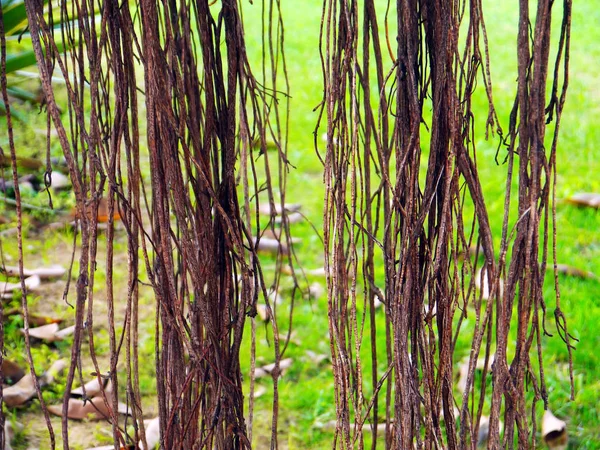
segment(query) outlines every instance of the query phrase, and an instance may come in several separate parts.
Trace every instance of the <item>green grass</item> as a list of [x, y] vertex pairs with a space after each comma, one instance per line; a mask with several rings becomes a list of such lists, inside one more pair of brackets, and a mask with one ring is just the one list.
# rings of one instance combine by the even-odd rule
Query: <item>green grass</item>
[[[600, 419], [596, 404], [600, 385], [600, 332], [600, 282], [560, 276], [561, 306], [567, 317], [570, 332], [580, 340], [573, 355], [576, 395], [574, 402], [569, 400], [568, 356], [564, 345], [557, 334], [553, 318], [555, 299], [552, 278], [548, 276], [544, 293], [548, 308], [547, 319], [548, 329], [554, 336], [544, 338], [544, 365], [551, 407], [557, 415], [568, 420], [572, 448], [600, 448]], [[317, 45], [322, 2], [311, 0], [303, 3], [283, 2], [283, 13], [286, 30], [286, 52], [291, 89], [289, 143], [289, 158], [297, 168], [288, 177], [288, 201], [301, 203], [304, 211], [318, 230], [322, 229], [324, 191], [321, 165], [315, 153], [313, 136], [317, 115], [314, 109], [322, 99], [322, 75]], [[564, 198], [579, 191], [600, 192], [600, 159], [598, 122], [600, 117], [600, 80], [597, 69], [600, 65], [600, 29], [600, 13], [591, 0], [575, 3], [573, 22], [570, 86], [559, 139], [557, 197]], [[291, 449], [317, 449], [330, 447], [332, 435], [319, 427], [335, 418], [334, 388], [330, 365], [323, 363], [317, 367], [306, 355], [306, 350], [326, 354], [329, 350], [326, 297], [322, 296], [312, 301], [296, 299], [293, 328], [298, 343], [291, 343], [285, 355], [294, 359], [294, 364], [280, 381], [280, 443]], [[508, 117], [516, 88], [516, 43], [517, 3], [486, 0], [484, 4], [489, 36], [495, 102], [503, 128], [508, 128]], [[562, 203], [557, 206], [557, 242], [558, 262], [600, 274], [600, 214], [596, 211], [576, 208]], [[475, 98], [474, 113], [478, 118], [477, 140], [479, 173], [490, 215], [496, 248], [500, 241], [506, 168], [495, 164], [496, 141], [484, 141], [483, 124], [486, 114], [485, 98], [480, 89]], [[150, 312], [141, 325], [140, 348], [143, 358], [141, 381], [147, 408], [154, 408], [154, 335], [153, 316]], [[67, 255], [56, 255], [55, 248], [69, 248], [73, 238], [68, 232], [40, 238], [31, 232], [27, 238], [26, 249], [29, 260], [67, 263]], [[297, 249], [301, 264], [308, 269], [323, 266], [323, 247], [320, 239], [308, 223], [292, 225], [293, 235], [303, 239]], [[253, 440], [257, 448], [265, 448], [270, 433], [271, 379], [257, 379], [257, 386], [267, 386], [267, 393], [256, 400]], [[31, 108], [28, 124], [16, 130], [18, 155], [31, 155], [44, 149], [45, 137], [32, 130], [45, 128], [45, 119]], [[258, 63], [260, 52], [260, 4], [244, 4], [248, 48], [253, 61]], [[271, 327], [257, 323], [259, 365], [273, 361]], [[18, 323], [9, 323], [6, 328], [8, 357], [24, 363], [24, 343], [17, 333]], [[69, 345], [58, 345], [50, 351], [36, 346], [33, 357], [43, 368], [59, 356], [68, 356]], [[279, 307], [279, 329], [286, 332], [290, 282], [284, 278], [281, 293], [285, 303]], [[54, 310], [67, 318], [74, 313], [57, 297], [53, 299], [33, 299], [35, 307], [42, 301], [52, 301]], [[108, 335], [99, 331], [96, 340], [97, 350], [105, 362], [108, 352]], [[455, 359], [457, 364], [470, 348], [468, 333], [461, 339]], [[378, 312], [378, 347], [385, 348], [382, 310]], [[246, 339], [242, 354], [242, 367], [247, 372], [250, 364], [249, 343]], [[3, 240], [3, 252], [16, 262], [16, 245]], [[361, 357], [366, 368], [370, 362], [367, 327]], [[144, 306], [154, 305], [149, 288], [142, 291]], [[116, 253], [125, 251], [125, 235], [119, 234]], [[96, 283], [101, 284], [106, 276], [100, 263]], [[318, 282], [324, 285], [324, 278], [308, 277], [307, 284]], [[364, 377], [367, 393], [372, 390], [370, 375]], [[99, 296], [96, 301], [99, 314], [106, 314]], [[7, 150], [7, 136], [1, 134], [0, 145]], [[324, 152], [320, 129], [318, 134], [319, 151]], [[49, 393], [51, 399], [61, 396], [59, 383], [56, 393]], [[274, 263], [265, 257], [264, 266], [272, 269]], [[386, 368], [379, 357], [379, 372]], [[127, 279], [122, 275], [117, 281], [123, 285]], [[60, 150], [55, 143], [52, 152], [59, 154]], [[255, 65], [255, 75], [260, 73], [259, 66]], [[44, 200], [31, 198], [31, 202]]]

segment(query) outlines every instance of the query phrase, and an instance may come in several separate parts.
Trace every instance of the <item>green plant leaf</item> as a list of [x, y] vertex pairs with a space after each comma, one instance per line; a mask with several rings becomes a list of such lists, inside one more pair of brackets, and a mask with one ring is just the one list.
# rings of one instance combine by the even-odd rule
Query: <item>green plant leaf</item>
[[30, 50], [16, 55], [11, 55], [7, 56], [6, 61], [6, 75], [14, 72], [36, 64], [36, 59], [34, 51]]
[[[23, 1], [13, 1], [11, 2], [7, 1], [2, 3], [3, 22], [5, 34], [8, 36], [15, 34], [23, 30], [27, 20], [26, 9]], [[4, 4], [8, 2], [8, 6]]]

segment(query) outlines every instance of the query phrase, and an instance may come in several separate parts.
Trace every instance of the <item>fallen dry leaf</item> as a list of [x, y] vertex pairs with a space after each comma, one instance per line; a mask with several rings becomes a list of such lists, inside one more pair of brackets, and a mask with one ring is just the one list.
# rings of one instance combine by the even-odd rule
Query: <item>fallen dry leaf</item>
[[[272, 374], [275, 368], [275, 362], [255, 369], [255, 378], [265, 377]], [[287, 358], [280, 361], [279, 367], [280, 375], [281, 376], [290, 368], [293, 362], [293, 358]]]
[[[286, 213], [297, 212], [301, 209], [301, 204], [291, 204], [285, 203], [284, 209]], [[260, 214], [266, 215], [270, 216], [272, 211], [271, 207], [269, 203], [264, 203], [260, 205], [259, 210]], [[282, 211], [281, 204], [279, 203], [275, 203], [274, 208], [274, 215], [281, 215]]]
[[258, 315], [261, 319], [263, 322], [267, 322], [270, 318], [270, 314], [265, 304], [257, 304], [256, 306], [256, 310]]
[[555, 450], [566, 450], [568, 443], [568, 434], [566, 422], [554, 416], [550, 410], [546, 410], [542, 420], [542, 436], [544, 441], [549, 448]]
[[267, 391], [266, 387], [262, 386], [257, 386], [254, 391], [254, 393], [253, 398], [255, 399], [260, 397], [264, 395]]
[[[3, 298], [11, 298], [14, 291], [21, 291], [21, 281], [15, 283], [7, 282], [0, 282], [0, 293]], [[41, 280], [39, 276], [36, 275], [25, 278], [24, 282], [27, 293], [33, 291], [41, 285]]]
[[[107, 406], [102, 395], [97, 395], [92, 398], [87, 398], [83, 399], [73, 398], [69, 399], [67, 410], [67, 417], [70, 419], [81, 420], [86, 419], [95, 420], [110, 419], [110, 409], [112, 405], [113, 392], [111, 383], [109, 382], [104, 390], [109, 406]], [[62, 417], [62, 412], [63, 404], [58, 405], [53, 405], [48, 407], [49, 412]], [[128, 414], [129, 411], [126, 404], [119, 402], [117, 413], [122, 414]]]
[[316, 366], [320, 365], [322, 362], [330, 360], [329, 355], [323, 354], [318, 354], [308, 349], [305, 353], [309, 360]]
[[[292, 330], [290, 334], [289, 339], [290, 343], [293, 343], [294, 345], [301, 346], [301, 341], [297, 338], [296, 331]], [[285, 342], [288, 338], [287, 333], [283, 332], [279, 334], [279, 341], [281, 342]]]
[[[47, 342], [52, 342], [57, 341], [56, 334], [59, 330], [59, 326], [56, 322], [42, 326], [33, 328], [29, 328], [29, 336], [36, 339], [43, 340]], [[24, 328], [20, 330], [23, 335], [25, 335], [25, 330]]]
[[[268, 228], [262, 231], [260, 235], [262, 240], [264, 238], [278, 240], [285, 244], [287, 243], [287, 239], [284, 235], [282, 238], [281, 228], [270, 229], [272, 228]], [[295, 237], [290, 237], [290, 242], [293, 244], [298, 244], [302, 242], [302, 239]]]
[[[585, 271], [574, 267], [563, 264], [557, 264], [557, 272], [565, 275], [585, 279], [599, 279], [594, 273]], [[547, 267], [547, 271], [554, 271], [554, 266], [550, 263]]]
[[321, 283], [317, 282], [313, 282], [309, 287], [308, 293], [310, 299], [318, 299], [324, 294], [325, 290]]
[[567, 199], [567, 202], [578, 206], [596, 208], [596, 209], [600, 208], [600, 193], [578, 193]]
[[9, 382], [9, 384], [13, 384], [19, 381], [25, 374], [24, 370], [17, 364], [7, 359], [3, 359], [2, 364], [2, 372], [4, 380]]
[[59, 340], [63, 340], [67, 337], [75, 333], [75, 325], [72, 326], [62, 329], [55, 333], [55, 337]]
[[159, 416], [149, 421], [144, 421], [145, 428], [145, 432], [146, 442], [149, 449], [153, 449], [160, 441], [160, 427]]
[[304, 218], [303, 214], [299, 212], [294, 212], [289, 214], [285, 214], [284, 216], [276, 216], [274, 220], [275, 224], [279, 224], [283, 223], [283, 217], [285, 216], [287, 219], [287, 223], [292, 224], [301, 222]]
[[69, 177], [57, 171], [53, 171], [51, 175], [51, 188], [55, 190], [61, 190], [66, 189], [71, 186], [71, 181]]
[[[30, 269], [24, 268], [23, 271], [24, 276], [27, 277], [38, 276], [42, 280], [46, 280], [58, 278], [62, 277], [66, 273], [66, 269], [59, 265], [53, 265], [46, 267], [42, 267], [34, 269]], [[13, 277], [20, 277], [18, 266], [4, 266], [4, 268], [0, 268], [0, 270], [8, 276]]]
[[[4, 403], [9, 407], [14, 407], [23, 405], [36, 395], [35, 385], [31, 373], [26, 373], [14, 386], [5, 387], [3, 390]], [[66, 363], [62, 360], [57, 360], [46, 373], [39, 378], [40, 387], [43, 387], [53, 382], [56, 374], [66, 366]]]
[[[74, 333], [75, 326], [68, 327], [64, 329], [60, 330], [58, 323], [53, 323], [41, 326], [29, 329], [29, 336], [49, 343], [63, 340], [68, 336]], [[20, 330], [23, 335], [25, 334], [25, 328]]]
[[101, 393], [102, 389], [106, 389], [109, 380], [105, 378], [100, 378], [102, 379], [102, 383], [99, 382], [97, 377], [93, 379], [93, 380], [78, 388], [73, 389], [70, 393], [71, 397], [78, 397], [82, 398], [84, 397], [91, 398]]
[[275, 254], [279, 253], [286, 254], [288, 253], [288, 248], [286, 244], [278, 241], [277, 239], [274, 239], [262, 237], [260, 240], [253, 238], [254, 245], [256, 246], [256, 250], [259, 252]]
[[26, 373], [15, 385], [3, 388], [3, 397], [5, 404], [9, 407], [21, 406], [30, 400], [36, 393], [33, 379], [30, 373]]

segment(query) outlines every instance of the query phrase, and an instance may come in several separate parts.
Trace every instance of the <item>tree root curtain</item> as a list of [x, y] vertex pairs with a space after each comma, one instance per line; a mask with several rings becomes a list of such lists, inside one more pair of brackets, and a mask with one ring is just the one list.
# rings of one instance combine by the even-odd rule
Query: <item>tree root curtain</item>
[[[378, 446], [378, 423], [385, 423], [382, 440], [388, 448], [475, 448], [485, 406], [490, 410], [488, 448], [535, 447], [535, 403], [547, 400], [542, 362], [545, 305], [542, 292], [550, 246], [555, 254], [554, 193], [558, 131], [568, 83], [571, 1], [563, 1], [560, 37], [550, 62], [551, 0], [538, 0], [534, 15], [527, 0], [519, 0], [517, 95], [505, 134], [495, 110], [482, 1], [399, 0], [394, 4], [324, 0], [320, 44], [324, 81], [320, 120], [326, 128], [324, 227], [329, 320], [337, 419], [333, 448], [364, 448], [363, 424], [371, 428], [373, 449]], [[279, 2], [263, 2], [262, 80], [256, 79], [248, 61], [240, 3], [233, 0], [178, 2], [61, 1], [45, 10], [41, 1], [24, 1], [48, 112], [48, 132], [55, 127], [68, 166], [78, 209], [80, 259], [77, 273], [75, 334], [63, 406], [62, 439], [68, 449], [67, 403], [74, 380], [81, 377], [81, 352], [86, 334], [99, 381], [102, 375], [94, 354], [93, 311], [99, 203], [108, 204], [105, 298], [108, 308], [111, 396], [102, 395], [110, 413], [115, 445], [138, 444], [146, 448], [138, 372], [138, 310], [140, 270], [145, 270], [156, 296], [156, 371], [162, 448], [251, 448], [252, 437], [254, 358], [252, 364], [248, 409], [244, 406], [240, 353], [245, 322], [254, 318], [259, 297], [273, 318], [274, 384], [271, 448], [277, 448], [278, 414], [277, 380], [283, 351], [256, 249], [260, 243], [259, 193], [269, 202], [271, 217], [266, 227], [274, 231], [274, 212], [285, 208], [288, 88]], [[505, 212], [499, 249], [495, 247], [477, 168], [472, 97], [477, 83], [483, 85], [490, 106], [485, 129], [501, 141], [498, 157], [506, 158]], [[113, 255], [114, 221], [118, 215], [126, 229], [129, 267], [126, 320], [119, 334], [114, 319]], [[455, 345], [468, 308], [476, 318], [462, 395], [454, 396]], [[125, 392], [132, 411], [135, 435], [130, 437], [117, 421], [118, 391]], [[21, 213], [9, 101], [3, 69], [3, 99], [6, 106], [18, 217]], [[67, 111], [62, 115], [50, 80], [57, 71], [66, 81]], [[562, 312], [555, 268], [557, 327], [570, 352], [571, 340]], [[491, 375], [492, 387], [482, 382], [476, 394], [475, 369], [483, 354], [483, 379]], [[281, 247], [292, 248], [289, 225], [283, 215]], [[385, 305], [385, 328], [376, 326], [376, 299]], [[294, 266], [294, 252], [279, 252], [276, 264]], [[54, 447], [55, 437], [37, 381], [36, 387]], [[22, 285], [26, 343], [29, 349], [27, 297]], [[485, 259], [481, 271], [469, 255], [472, 246]], [[488, 285], [488, 299], [475, 289], [476, 276]], [[118, 361], [126, 361], [127, 381], [117, 379]], [[361, 346], [370, 346], [370, 367], [361, 362]], [[377, 333], [385, 334], [385, 349], [378, 348]], [[554, 120], [553, 133], [546, 140], [546, 124]], [[47, 186], [52, 177], [48, 145]], [[516, 196], [517, 218], [508, 214]], [[535, 395], [525, 396], [527, 377]], [[275, 152], [267, 152], [267, 139], [275, 142]], [[2, 29], [2, 64], [7, 60]], [[145, 141], [140, 135], [140, 122], [145, 121]], [[427, 149], [421, 135], [429, 133]], [[148, 161], [150, 178], [142, 170]], [[519, 191], [512, 195], [514, 177]], [[370, 333], [364, 343], [365, 322]]]
[[[476, 448], [484, 404], [490, 415], [487, 448], [535, 448], [535, 402], [547, 400], [542, 362], [541, 334], [546, 333], [542, 290], [550, 243], [555, 249], [554, 206], [557, 136], [568, 80], [571, 1], [563, 2], [560, 36], [552, 68], [549, 61], [552, 0], [518, 1], [519, 12], [517, 94], [505, 134], [494, 109], [486, 29], [481, 1], [400, 0], [393, 2], [325, 0], [322, 19], [321, 48], [325, 89], [322, 113], [328, 141], [325, 157], [325, 227], [331, 348], [336, 389], [337, 424], [334, 448], [364, 448], [363, 423], [369, 423], [372, 435], [377, 436], [377, 423], [384, 423], [386, 448]], [[505, 158], [507, 175], [504, 218], [499, 250], [495, 246], [477, 169], [472, 98], [477, 82], [484, 87], [489, 107], [485, 130], [499, 138], [498, 157]], [[476, 319], [462, 396], [454, 396], [455, 345], [468, 312]], [[485, 259], [479, 276], [491, 286], [487, 301], [475, 289], [477, 262], [469, 257], [471, 246]], [[570, 352], [571, 345], [556, 286], [557, 298], [555, 314], [557, 327]], [[479, 355], [484, 355], [483, 383], [476, 394], [474, 373]], [[375, 299], [385, 304], [385, 330], [375, 320]], [[510, 215], [514, 176], [518, 183], [518, 217]], [[361, 359], [361, 347], [371, 346], [370, 368]], [[376, 337], [386, 333], [383, 365]], [[524, 394], [526, 377], [534, 389], [533, 402]], [[553, 135], [545, 141], [546, 123], [556, 120]], [[549, 65], [554, 79], [546, 105]], [[510, 328], [516, 325], [516, 343], [509, 343]], [[491, 388], [484, 382], [489, 372], [493, 383]], [[535, 14], [529, 10], [532, 3], [538, 4]], [[500, 429], [501, 415], [504, 421], [503, 438]], [[364, 338], [367, 321], [371, 334]], [[429, 133], [427, 148], [422, 133]], [[374, 436], [372, 449], [379, 446]]]
[[[208, 5], [208, 1], [180, 2], [57, 1], [48, 6], [34, 0], [24, 2], [48, 112], [48, 129], [56, 128], [72, 181], [76, 201], [80, 254], [76, 286], [76, 325], [63, 407], [62, 434], [64, 449], [69, 447], [67, 404], [74, 379], [80, 379], [82, 346], [86, 335], [98, 378], [109, 376], [114, 393], [108, 398], [103, 392], [116, 446], [146, 445], [139, 381], [138, 340], [139, 277], [144, 267], [156, 297], [156, 371], [162, 448], [251, 448], [252, 399], [245, 407], [240, 366], [240, 348], [246, 321], [254, 319], [259, 298], [269, 306], [265, 280], [255, 251], [262, 232], [258, 218], [259, 192], [272, 211], [284, 208], [286, 179], [287, 77], [282, 59], [283, 29], [280, 25], [278, 4], [264, 2], [263, 40], [270, 50], [258, 67], [263, 79], [255, 78], [248, 61], [240, 5], [233, 0]], [[110, 342], [110, 371], [102, 374], [94, 351], [93, 316], [95, 273], [99, 243], [97, 212], [101, 202], [108, 206], [106, 241], [106, 294]], [[120, 333], [115, 323], [113, 272], [115, 218], [120, 218], [126, 231], [129, 270], [126, 318]], [[277, 447], [278, 371], [281, 353], [275, 313], [271, 312], [274, 340], [272, 446]], [[134, 435], [121, 428], [117, 417], [118, 392], [125, 392], [133, 413]], [[66, 82], [67, 105], [59, 105], [51, 79], [57, 72]], [[283, 246], [292, 247], [285, 218], [277, 238]], [[56, 439], [41, 394], [37, 387], [54, 448]], [[277, 262], [293, 267], [293, 257], [279, 252]], [[127, 377], [116, 377], [119, 361], [126, 367]], [[267, 153], [267, 139], [276, 143], [277, 152]], [[48, 144], [47, 187], [52, 177]], [[274, 230], [275, 212], [266, 227]], [[11, 137], [13, 168], [16, 160]], [[145, 141], [139, 130], [146, 130]]]

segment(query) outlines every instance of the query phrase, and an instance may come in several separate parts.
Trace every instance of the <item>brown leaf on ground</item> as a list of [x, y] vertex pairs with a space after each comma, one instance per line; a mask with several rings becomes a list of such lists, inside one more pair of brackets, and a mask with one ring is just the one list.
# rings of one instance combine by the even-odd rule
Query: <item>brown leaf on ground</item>
[[[301, 340], [297, 338], [297, 335], [296, 330], [292, 330], [289, 336], [289, 342], [300, 347], [302, 344]], [[288, 335], [287, 332], [280, 332], [279, 334], [279, 338], [280, 342], [284, 342], [288, 339]]]
[[4, 380], [9, 382], [9, 384], [13, 384], [19, 381], [25, 374], [24, 370], [17, 364], [7, 359], [3, 359], [2, 364], [2, 372]]
[[[108, 419], [110, 416], [109, 409], [106, 405], [102, 397], [100, 396], [86, 400], [70, 399], [68, 404], [67, 417], [71, 419], [81, 420], [86, 419], [95, 420]], [[48, 407], [48, 411], [53, 414], [58, 416], [62, 416], [62, 404], [58, 405], [52, 405]]]
[[[598, 279], [598, 276], [591, 272], [589, 272], [570, 266], [563, 264], [557, 264], [557, 272], [565, 275], [585, 279]], [[555, 267], [551, 264], [547, 265], [547, 270], [552, 271]]]
[[[272, 363], [255, 369], [255, 378], [264, 377], [268, 375], [272, 375], [275, 368], [275, 363]], [[281, 359], [279, 367], [280, 376], [292, 366], [293, 360], [292, 358]]]
[[[74, 332], [75, 326], [68, 327], [64, 329], [60, 330], [58, 323], [50, 323], [50, 324], [28, 329], [30, 337], [41, 340], [45, 342], [50, 343], [63, 340]], [[20, 330], [23, 335], [25, 334], [25, 328]]]
[[159, 416], [149, 421], [145, 421], [146, 441], [149, 449], [153, 449], [160, 441], [160, 429]]
[[253, 399], [254, 398], [258, 398], [264, 395], [267, 391], [266, 387], [262, 386], [257, 386], [254, 391]]
[[276, 239], [261, 237], [259, 241], [254, 237], [254, 243], [258, 252], [275, 254], [279, 253], [286, 254], [288, 253], [288, 248], [286, 244]]
[[318, 299], [325, 294], [325, 289], [321, 283], [317, 282], [313, 282], [309, 287], [308, 291], [308, 295], [310, 299]]
[[30, 373], [23, 376], [15, 385], [7, 387], [3, 389], [3, 397], [5, 404], [9, 407], [21, 406], [30, 400], [36, 393], [33, 379]]
[[[23, 273], [26, 278], [27, 277], [38, 276], [42, 280], [48, 280], [62, 277], [66, 273], [66, 269], [59, 265], [51, 265], [51, 266], [32, 269], [23, 268]], [[0, 271], [8, 276], [13, 277], [20, 277], [18, 266], [3, 266], [5, 267], [0, 267]]]
[[271, 216], [272, 212], [275, 217], [275, 223], [279, 224], [283, 223], [283, 217], [285, 216], [289, 224], [294, 223], [301, 222], [304, 217], [300, 211], [302, 205], [295, 203], [286, 203], [282, 211], [281, 205], [278, 203], [274, 204], [275, 208], [274, 210], [271, 209], [271, 205], [268, 203], [263, 203], [259, 209], [259, 213], [266, 216]]
[[584, 207], [589, 207], [599, 209], [600, 207], [600, 193], [577, 193], [565, 201], [574, 205]]
[[102, 378], [102, 383], [99, 382], [97, 377], [91, 381], [87, 383], [83, 386], [72, 390], [70, 394], [72, 398], [73, 397], [85, 397], [90, 398], [96, 396], [101, 393], [102, 389], [106, 389], [109, 380], [105, 378]]
[[[4, 403], [9, 407], [13, 407], [20, 406], [26, 403], [36, 395], [35, 385], [31, 373], [26, 373], [14, 386], [5, 387], [3, 390]], [[62, 360], [57, 360], [46, 373], [39, 378], [40, 387], [42, 387], [52, 383], [57, 373], [64, 369], [66, 363]]]
[[306, 354], [307, 358], [316, 366], [319, 366], [322, 362], [326, 361], [330, 361], [330, 356], [325, 354], [319, 354], [314, 352], [310, 350], [306, 350], [305, 354]]
[[[287, 218], [287, 223], [292, 224], [301, 222], [304, 218], [304, 216], [299, 212], [294, 212], [289, 214], [287, 213], [285, 214], [286, 220]], [[284, 216], [275, 216], [274, 220], [275, 224], [282, 224], [283, 222], [283, 218]]]
[[[67, 416], [69, 419], [80, 420], [86, 419], [93, 420], [98, 420], [107, 419], [111, 417], [110, 411], [111, 411], [113, 395], [112, 385], [109, 381], [105, 387], [104, 392], [109, 405], [106, 404], [100, 391], [93, 398], [86, 392], [88, 398], [81, 399], [75, 398], [69, 399], [67, 411]], [[62, 412], [63, 404], [58, 405], [53, 405], [48, 407], [49, 412], [58, 416], [62, 416]], [[128, 414], [128, 409], [126, 405], [119, 402], [117, 414]], [[99, 384], [94, 384], [91, 382], [85, 385], [88, 386], [93, 390], [95, 386], [100, 387]]]
[[547, 446], [551, 449], [558, 450], [566, 450], [568, 443], [568, 436], [567, 423], [553, 415], [553, 414], [550, 410], [546, 410], [542, 420], [542, 437]]
[[[46, 342], [54, 342], [59, 339], [56, 338], [56, 334], [59, 330], [59, 324], [55, 323], [45, 325], [29, 329], [29, 336], [36, 339], [42, 340]], [[25, 330], [24, 328], [20, 330], [23, 335], [25, 335]]]
[[270, 320], [270, 314], [266, 305], [262, 304], [257, 304], [256, 306], [256, 310], [258, 315], [264, 323]]
[[[284, 210], [287, 213], [300, 211], [302, 205], [298, 204], [285, 203]], [[269, 203], [264, 203], [260, 205], [259, 210], [260, 214], [270, 216], [272, 211], [271, 207]], [[281, 203], [275, 203], [274, 207], [274, 215], [281, 215], [282, 213]]]
[[[21, 281], [13, 283], [4, 281], [0, 283], [0, 294], [4, 298], [12, 298], [13, 292], [21, 290]], [[24, 282], [27, 293], [36, 290], [41, 284], [41, 280], [39, 276], [35, 275], [25, 279]]]
[[57, 191], [60, 190], [65, 190], [69, 188], [72, 184], [70, 178], [66, 175], [62, 174], [62, 173], [57, 171], [53, 171], [51, 177], [51, 188]]

